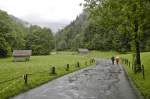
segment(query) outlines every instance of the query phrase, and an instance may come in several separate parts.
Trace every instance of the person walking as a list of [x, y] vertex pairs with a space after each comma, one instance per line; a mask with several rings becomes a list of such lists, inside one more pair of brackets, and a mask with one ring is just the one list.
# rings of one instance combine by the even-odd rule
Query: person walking
[[119, 64], [119, 56], [116, 56], [116, 64]]
[[113, 65], [114, 65], [115, 57], [113, 56], [112, 55], [111, 60]]

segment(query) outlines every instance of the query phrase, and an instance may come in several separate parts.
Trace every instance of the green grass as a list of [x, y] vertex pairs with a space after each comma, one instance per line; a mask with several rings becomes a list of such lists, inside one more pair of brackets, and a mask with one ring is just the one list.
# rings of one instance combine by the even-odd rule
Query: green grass
[[[27, 91], [29, 89], [33, 88], [49, 81], [56, 78], [66, 74], [80, 69], [86, 67], [85, 65], [81, 65], [83, 66], [80, 68], [76, 68], [74, 64], [78, 61], [83, 62], [83, 63], [91, 57], [104, 58], [109, 58], [112, 56], [120, 55], [120, 57], [124, 57], [130, 59], [128, 60], [132, 61], [132, 54], [120, 54], [116, 52], [110, 51], [112, 52], [105, 52], [95, 51], [91, 51], [88, 56], [81, 56], [76, 54], [78, 53], [66, 52], [58, 52], [58, 54], [54, 54], [47, 56], [33, 56], [29, 62], [15, 62], [17, 63], [12, 62], [13, 58], [10, 58], [0, 59], [0, 81], [6, 80], [14, 77], [22, 75], [26, 73], [34, 73], [40, 71], [45, 71], [46, 69], [46, 72], [34, 74], [29, 76], [29, 84], [28, 86], [24, 85], [23, 78], [22, 78], [17, 81], [15, 79], [15, 81], [4, 84], [0, 84], [0, 99], [4, 99], [10, 96], [16, 95], [17, 94], [23, 91]], [[145, 99], [150, 99], [150, 57], [150, 52], [146, 52], [148, 53], [141, 53], [142, 63], [145, 67], [145, 80], [143, 80], [142, 75], [143, 74], [139, 73], [135, 74], [132, 70], [132, 69], [127, 66], [125, 66], [125, 68], [128, 74], [133, 80], [135, 84], [137, 87], [145, 97]], [[50, 75], [49, 70], [52, 66], [56, 66], [57, 71], [57, 75]], [[72, 64], [70, 71], [65, 71], [65, 64], [68, 64], [66, 63]]]
[[109, 51], [91, 51], [89, 55], [91, 57], [104, 58], [111, 58], [113, 56], [119, 55], [119, 53], [112, 51], [107, 52]]
[[[20, 79], [5, 83], [6, 84], [0, 84], [0, 99], [5, 99], [15, 95], [21, 92], [23, 92], [40, 85], [49, 81], [56, 78], [66, 74], [80, 69], [86, 67], [85, 65], [85, 61], [89, 61], [89, 57], [85, 56], [75, 55], [74, 53], [68, 52], [70, 53], [65, 52], [64, 54], [62, 53], [45, 56], [32, 56], [30, 61], [28, 62], [12, 62], [13, 58], [12, 57], [3, 59], [0, 59], [0, 81], [2, 81], [13, 78], [18, 76], [22, 76], [25, 74], [32, 74], [34, 75], [29, 75], [29, 78], [28, 85], [25, 85], [24, 82], [23, 77], [20, 78]], [[55, 65], [57, 74], [55, 75], [50, 74], [50, 68]], [[65, 69], [65, 65], [67, 64], [71, 64], [70, 69], [70, 71], [66, 71]], [[75, 67], [75, 65], [77, 62], [78, 61], [83, 64], [82, 65], [80, 68]], [[35, 73], [40, 71], [46, 71], [42, 73]]]
[[[145, 52], [147, 53], [142, 53], [141, 56], [142, 64], [144, 65], [145, 69], [145, 79], [143, 79], [142, 74], [143, 73], [139, 73], [135, 74], [131, 68], [128, 67], [130, 66], [125, 66], [125, 70], [126, 69], [128, 74], [133, 80], [139, 90], [141, 91], [142, 95], [144, 95], [145, 99], [150, 99], [150, 52]], [[124, 57], [128, 59], [132, 62], [132, 54], [128, 54], [126, 55], [122, 55], [122, 57]]]

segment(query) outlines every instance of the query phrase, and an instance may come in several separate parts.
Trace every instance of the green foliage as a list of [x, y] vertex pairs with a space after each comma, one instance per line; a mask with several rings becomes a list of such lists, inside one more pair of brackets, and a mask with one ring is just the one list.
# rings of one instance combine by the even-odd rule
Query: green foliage
[[57, 50], [61, 50], [59, 51], [64, 50], [68, 48], [67, 46], [67, 43], [63, 40], [64, 41], [60, 41], [57, 46]]
[[10, 42], [8, 41], [12, 36], [10, 32], [11, 32], [11, 28], [12, 22], [8, 15], [7, 14], [7, 13], [0, 10], [0, 57], [4, 57], [8, 55], [9, 55], [9, 54], [11, 50]]
[[31, 26], [30, 28], [26, 26], [26, 23], [21, 20], [16, 18], [16, 17], [9, 15], [5, 12], [0, 10], [0, 57], [3, 57], [10, 56], [13, 50], [31, 49], [33, 50], [33, 54], [36, 55], [48, 55], [50, 51], [54, 48], [54, 40], [51, 30], [46, 28], [41, 28], [37, 26]]
[[68, 49], [72, 50], [76, 50], [81, 47], [84, 47], [83, 44], [84, 46], [83, 41], [84, 36], [83, 32], [84, 28], [87, 24], [87, 21], [86, 21], [88, 17], [86, 16], [88, 16], [87, 13], [82, 13], [81, 15], [77, 17], [75, 21], [74, 21], [64, 29], [59, 31], [56, 35], [57, 47], [58, 49], [56, 50], [64, 50]]
[[51, 30], [46, 28], [42, 28], [38, 26], [31, 26], [30, 29], [30, 33], [27, 35], [26, 40], [26, 49], [28, 49], [32, 50], [34, 56], [35, 55], [48, 55], [53, 48], [53, 36]]
[[21, 49], [19, 50], [24, 49], [25, 49], [25, 38], [27, 35], [29, 31], [30, 30], [21, 23], [19, 23], [15, 21], [13, 21], [13, 29], [12, 33], [13, 37], [12, 39], [8, 39], [12, 41], [10, 42], [12, 49], [19, 49], [17, 50]]
[[[150, 51], [149, 47], [149, 41], [150, 37], [149, 33], [150, 31], [149, 18], [150, 8], [150, 4], [148, 1], [144, 1], [140, 2], [140, 0], [128, 0], [124, 1], [120, 0], [85, 0], [85, 3], [83, 4], [85, 8], [84, 12], [74, 21], [64, 29], [60, 31], [57, 35], [58, 40], [57, 44], [58, 43], [62, 41], [65, 41], [67, 45], [67, 49], [72, 49], [70, 48], [76, 49], [80, 47], [87, 48], [93, 50], [113, 50], [117, 51], [122, 52], [134, 51], [136, 46], [134, 46], [136, 40], [139, 39], [140, 45], [140, 49], [143, 51]], [[135, 30], [135, 19], [139, 21], [137, 21], [138, 27], [137, 26], [138, 30], [137, 32], [133, 31]], [[136, 34], [137, 34], [138, 38], [136, 39], [135, 38]], [[77, 43], [76, 41], [77, 37], [79, 39]], [[137, 9], [134, 11], [135, 7]]]

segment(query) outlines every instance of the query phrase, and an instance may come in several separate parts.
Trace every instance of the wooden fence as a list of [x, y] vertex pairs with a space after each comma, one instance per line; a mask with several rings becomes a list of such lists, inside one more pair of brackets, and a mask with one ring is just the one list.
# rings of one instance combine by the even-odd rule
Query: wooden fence
[[[9, 79], [2, 81], [0, 81], [0, 85], [13, 82], [14, 81], [22, 80], [26, 86], [27, 85], [30, 83], [28, 83], [30, 75], [31, 76], [32, 75], [45, 73], [49, 73], [51, 75], [56, 75], [57, 74], [57, 70], [56, 66], [52, 66], [48, 69], [50, 70], [48, 70], [36, 72], [29, 74], [31, 73], [26, 73], [22, 75]], [[74, 64], [68, 64], [64, 65], [64, 70], [69, 71], [70, 71], [71, 66], [75, 66], [75, 68], [79, 68], [82, 66], [80, 65], [88, 66], [86, 65], [91, 65], [95, 63], [95, 60], [93, 59], [88, 60], [90, 61], [81, 62], [83, 63], [79, 62], [79, 61]], [[2, 90], [4, 89], [0, 89], [0, 91]]]
[[[127, 58], [121, 58], [122, 64], [126, 64], [124, 65], [129, 66], [129, 69], [130, 67], [135, 74], [136, 72], [136, 67], [134, 63], [134, 62], [129, 61]], [[141, 66], [141, 71], [143, 79], [145, 79], [145, 71], [143, 63]]]

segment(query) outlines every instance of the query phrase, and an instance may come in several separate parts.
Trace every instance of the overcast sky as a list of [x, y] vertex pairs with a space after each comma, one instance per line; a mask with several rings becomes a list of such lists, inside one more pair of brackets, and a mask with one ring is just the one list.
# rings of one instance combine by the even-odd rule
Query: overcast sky
[[0, 9], [7, 11], [8, 13], [31, 23], [49, 22], [68, 22], [69, 22], [75, 19], [77, 15], [79, 15], [82, 11], [82, 7], [78, 5], [84, 0], [0, 0]]

